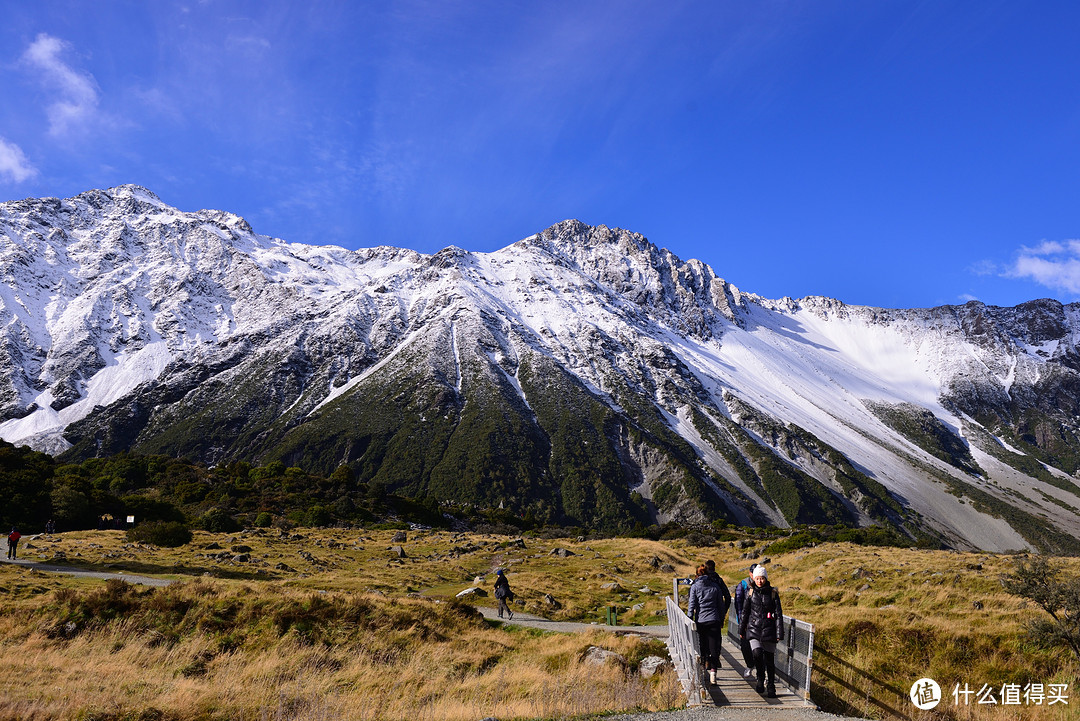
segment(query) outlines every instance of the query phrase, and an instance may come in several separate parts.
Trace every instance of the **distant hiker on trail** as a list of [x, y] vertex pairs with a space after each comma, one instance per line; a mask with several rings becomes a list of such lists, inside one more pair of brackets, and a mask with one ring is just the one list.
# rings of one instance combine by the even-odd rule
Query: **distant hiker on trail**
[[[754, 586], [753, 573], [758, 564], [754, 563], [749, 568], [750, 575], [738, 583], [734, 592], [734, 608], [737, 622], [741, 627], [743, 607], [748, 590]], [[740, 645], [745, 667], [744, 678], [748, 679], [753, 678], [755, 665], [753, 654], [749, 640], [743, 636], [740, 640]]]
[[13, 527], [7, 537], [7, 559], [15, 559], [17, 555], [17, 547], [21, 534]]
[[508, 620], [513, 620], [513, 614], [508, 605], [509, 601], [513, 601], [514, 596], [503, 570], [500, 569], [496, 571], [496, 579], [494, 587], [494, 595], [498, 602], [498, 614], [499, 618], [503, 618], [504, 610], [508, 615]]
[[[766, 692], [767, 697], [775, 697], [775, 653], [777, 642], [783, 635], [783, 616], [780, 598], [776, 589], [770, 584], [765, 567], [759, 564], [753, 571], [754, 586], [748, 590], [744, 604], [740, 626], [740, 638], [749, 639], [755, 663], [757, 675], [757, 683], [755, 689], [758, 693]], [[768, 680], [767, 687], [765, 683], [766, 671]]]
[[708, 566], [703, 564], [697, 568], [697, 576], [690, 587], [688, 616], [696, 622], [702, 659], [709, 676], [709, 683], [716, 685], [716, 672], [720, 664], [720, 650], [724, 619], [731, 601], [730, 595], [725, 583], [717, 574], [709, 572]]
[[45, 529], [46, 533], [51, 534], [55, 533], [55, 522], [51, 519], [46, 522]]

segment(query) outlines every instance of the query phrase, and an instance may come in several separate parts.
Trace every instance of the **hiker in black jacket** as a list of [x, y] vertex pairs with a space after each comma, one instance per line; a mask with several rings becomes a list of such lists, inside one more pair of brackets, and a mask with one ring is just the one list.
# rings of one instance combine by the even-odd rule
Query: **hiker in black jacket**
[[[741, 628], [742, 612], [748, 590], [755, 586], [752, 575], [758, 564], [754, 562], [749, 569], [750, 575], [738, 583], [733, 593], [733, 606], [736, 616], [736, 622]], [[745, 665], [744, 678], [749, 679], [754, 677], [755, 662], [749, 640], [743, 637], [740, 643], [740, 648]]]
[[[748, 639], [753, 653], [757, 674], [756, 692], [760, 693], [765, 692], [767, 697], [775, 697], [775, 654], [777, 641], [783, 637], [783, 615], [779, 594], [769, 582], [764, 565], [758, 565], [753, 572], [754, 587], [748, 590], [741, 616], [740, 631], [740, 638]], [[767, 687], [765, 682], [767, 672]]]
[[514, 596], [503, 570], [500, 569], [496, 571], [496, 579], [494, 587], [494, 595], [498, 602], [498, 614], [499, 618], [503, 618], [504, 610], [508, 615], [508, 620], [512, 620], [513, 614], [508, 605], [509, 601], [513, 600]]

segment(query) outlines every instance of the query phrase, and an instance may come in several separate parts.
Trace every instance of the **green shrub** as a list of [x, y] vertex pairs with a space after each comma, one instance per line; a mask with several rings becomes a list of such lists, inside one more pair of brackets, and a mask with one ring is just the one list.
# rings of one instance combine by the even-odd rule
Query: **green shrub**
[[273, 518], [271, 514], [265, 511], [258, 514], [254, 522], [254, 526], [261, 528], [267, 528], [271, 526], [273, 522]]
[[224, 510], [220, 508], [213, 508], [198, 519], [196, 526], [207, 531], [217, 533], [228, 533], [240, 530], [240, 524], [229, 514]]
[[183, 523], [175, 521], [153, 521], [140, 524], [128, 530], [126, 534], [128, 541], [147, 543], [163, 547], [177, 547], [190, 543], [193, 537], [191, 530]]

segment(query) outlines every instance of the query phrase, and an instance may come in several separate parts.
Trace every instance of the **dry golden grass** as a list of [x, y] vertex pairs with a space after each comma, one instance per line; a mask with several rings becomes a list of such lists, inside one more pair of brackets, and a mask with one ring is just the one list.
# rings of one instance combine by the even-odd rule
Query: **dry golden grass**
[[[1080, 687], [1076, 683], [1080, 670], [1065, 650], [1036, 648], [1027, 639], [1027, 625], [1042, 614], [1034, 605], [1004, 592], [998, 579], [1013, 568], [1012, 557], [1003, 555], [863, 547], [847, 544], [827, 544], [775, 556], [768, 565], [771, 579], [781, 592], [786, 613], [815, 624], [815, 699], [832, 709], [877, 718], [904, 716], [914, 719], [931, 716], [915, 709], [907, 697], [912, 683], [925, 676], [937, 680], [947, 698], [933, 713], [933, 718], [975, 719], [1024, 719], [1051, 721], [1080, 718]], [[1002, 684], [1029, 684], [1069, 684], [1070, 705], [1022, 705], [995, 708], [985, 705], [956, 705], [951, 695], [956, 683], [978, 690], [985, 684], [1001, 689]], [[735, 579], [747, 560], [724, 563], [725, 577]], [[1080, 559], [1061, 559], [1072, 574], [1080, 576]]]
[[[430, 531], [409, 532], [402, 560], [389, 551], [393, 531], [302, 530], [294, 534], [197, 534], [194, 543], [182, 549], [153, 549], [126, 544], [119, 532], [77, 533], [31, 539], [23, 556], [108, 570], [207, 580], [185, 592], [213, 599], [220, 617], [233, 601], [259, 599], [266, 617], [312, 597], [363, 600], [379, 610], [384, 625], [364, 630], [342, 621], [307, 634], [292, 628], [280, 636], [268, 621], [228, 638], [223, 621], [207, 610], [192, 629], [166, 641], [131, 619], [63, 638], [49, 637], [49, 608], [71, 588], [85, 594], [103, 583], [0, 567], [0, 587], [7, 611], [0, 615], [0, 650], [10, 669], [0, 682], [0, 719], [398, 719], [557, 718], [639, 707], [660, 708], [683, 703], [671, 673], [646, 683], [618, 668], [597, 669], [580, 664], [580, 655], [591, 644], [634, 656], [644, 653], [644, 642], [596, 631], [586, 636], [547, 635], [446, 616], [447, 601], [479, 577], [490, 592], [494, 568], [506, 568], [523, 610], [562, 620], [598, 621], [607, 605], [619, 605], [622, 623], [657, 623], [674, 575], [684, 576], [709, 556], [732, 588], [750, 563], [734, 545], [690, 549], [683, 541], [523, 539]], [[816, 624], [815, 699], [829, 709], [879, 718], [1056, 721], [1079, 718], [1075, 663], [1059, 650], [1037, 648], [1027, 641], [1025, 626], [1042, 612], [1001, 590], [998, 577], [1013, 567], [1008, 556], [825, 545], [772, 557], [769, 575], [782, 594], [786, 612]], [[1069, 683], [1069, 706], [956, 707], [949, 695], [954, 684], [1028, 683]], [[912, 681], [922, 677], [935, 678], [946, 691], [946, 701], [930, 716], [916, 711], [906, 697]], [[1080, 561], [1065, 559], [1072, 573], [1080, 574]], [[600, 586], [617, 581], [622, 591], [610, 592]], [[423, 629], [445, 625], [437, 639]], [[576, 554], [565, 558], [551, 554], [560, 547]], [[544, 601], [548, 593], [561, 605], [555, 610]], [[677, 569], [662, 572], [652, 559]], [[490, 596], [473, 602], [495, 605]]]

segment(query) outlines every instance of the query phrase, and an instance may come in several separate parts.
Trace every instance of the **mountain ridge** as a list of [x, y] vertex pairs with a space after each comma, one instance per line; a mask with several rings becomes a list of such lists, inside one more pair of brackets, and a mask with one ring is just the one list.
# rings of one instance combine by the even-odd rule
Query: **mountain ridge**
[[140, 186], [129, 185], [67, 198], [0, 203], [1, 437], [76, 459], [128, 450], [188, 456], [207, 463], [278, 460], [328, 473], [344, 463], [362, 478], [421, 496], [504, 506], [546, 520], [609, 528], [668, 520], [779, 525], [809, 522], [889, 525], [912, 537], [989, 550], [1066, 547], [1079, 532], [1078, 443], [1080, 306], [1043, 299], [1004, 309], [973, 302], [930, 309], [879, 309], [816, 296], [771, 300], [736, 289], [699, 260], [686, 261], [630, 231], [567, 220], [489, 254], [452, 247], [430, 255], [386, 246], [360, 250], [296, 244], [258, 235], [242, 217], [221, 211], [181, 212]]

